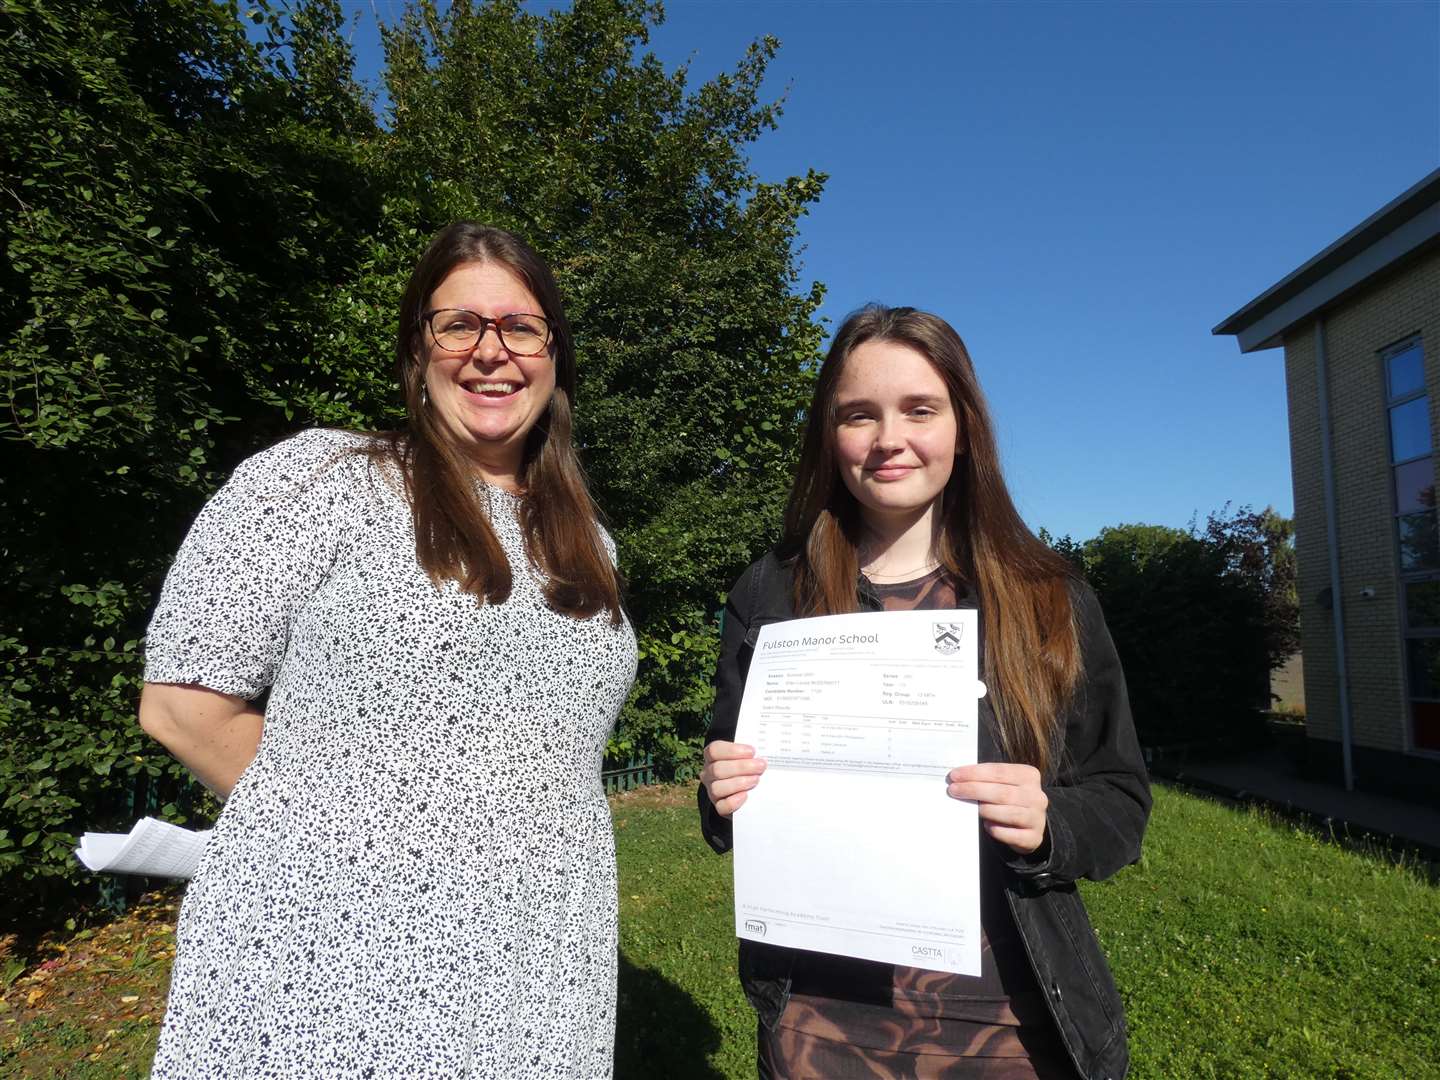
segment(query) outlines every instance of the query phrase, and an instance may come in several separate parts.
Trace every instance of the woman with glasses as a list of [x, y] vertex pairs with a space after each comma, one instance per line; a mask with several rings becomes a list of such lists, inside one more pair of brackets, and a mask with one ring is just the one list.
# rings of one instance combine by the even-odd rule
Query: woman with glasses
[[612, 541], [598, 522], [571, 439], [576, 355], [552, 273], [516, 235], [464, 221], [437, 234], [413, 271], [400, 305], [396, 358], [408, 416], [403, 430], [370, 436], [334, 431], [306, 431], [244, 462], [199, 516], [170, 571], [148, 635], [141, 724], [226, 802], [184, 901], [168, 1008], [153, 1077], [608, 1077], [613, 1046], [617, 902], [612, 827], [599, 776], [604, 746], [634, 675], [637, 644], [623, 610]]
[[1027, 530], [1006, 491], [987, 410], [965, 345], [942, 318], [912, 309], [872, 306], [852, 315], [839, 329], [819, 376], [780, 546], [747, 569], [728, 596], [699, 801], [705, 837], [718, 852], [732, 845], [731, 818], [763, 782], [765, 765], [752, 748], [733, 742], [746, 673], [760, 626], [800, 616], [886, 610], [979, 608], [981, 663], [988, 694], [979, 702], [978, 765], [954, 768], [936, 795], [975, 802], [982, 828], [980, 878], [982, 966], [974, 977], [741, 942], [740, 979], [759, 1016], [759, 1073], [768, 1078], [938, 1077], [995, 1080], [1121, 1077], [1128, 1063], [1122, 1006], [1073, 883], [1108, 876], [1137, 858], [1151, 800], [1118, 660], [1095, 598], [1066, 562]]

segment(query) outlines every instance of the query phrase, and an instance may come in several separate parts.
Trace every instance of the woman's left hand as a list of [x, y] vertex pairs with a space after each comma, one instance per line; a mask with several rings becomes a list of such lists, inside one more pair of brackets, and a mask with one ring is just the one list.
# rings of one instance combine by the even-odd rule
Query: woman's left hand
[[1048, 799], [1042, 788], [1040, 772], [1031, 765], [1000, 763], [985, 763], [954, 768], [949, 772], [947, 792], [951, 798], [976, 802], [984, 829], [995, 839], [1022, 854], [1030, 854], [1040, 847], [1045, 837]]

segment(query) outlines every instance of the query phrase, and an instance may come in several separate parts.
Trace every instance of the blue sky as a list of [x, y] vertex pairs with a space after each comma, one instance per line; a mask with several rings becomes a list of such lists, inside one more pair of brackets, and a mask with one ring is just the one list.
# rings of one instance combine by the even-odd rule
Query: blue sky
[[[650, 47], [669, 67], [687, 62], [696, 81], [733, 67], [750, 41], [770, 33], [783, 43], [765, 84], [768, 95], [786, 100], [780, 127], [752, 147], [752, 166], [763, 181], [816, 169], [831, 175], [824, 195], [802, 226], [804, 278], [825, 283], [830, 326], [868, 299], [929, 308], [951, 321], [967, 341], [995, 415], [1010, 488], [1031, 527], [1085, 539], [1105, 525], [1141, 521], [1182, 527], [1229, 502], [1293, 511], [1282, 355], [1278, 350], [1242, 356], [1232, 338], [1213, 338], [1210, 328], [1440, 164], [1440, 2], [1287, 3], [1002, 3], [671, 0]], [[354, 3], [362, 75], [379, 71], [373, 21], [397, 12], [394, 0]]]

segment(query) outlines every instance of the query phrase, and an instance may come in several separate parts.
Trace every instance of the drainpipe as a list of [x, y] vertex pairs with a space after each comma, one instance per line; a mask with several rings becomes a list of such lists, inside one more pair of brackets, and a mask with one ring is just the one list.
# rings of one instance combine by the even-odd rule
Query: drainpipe
[[1323, 317], [1317, 317], [1314, 329], [1317, 373], [1325, 512], [1337, 667], [1344, 783], [1346, 791], [1353, 791], [1352, 732], [1345, 627], [1338, 544], [1331, 421], [1328, 402], [1328, 379]]

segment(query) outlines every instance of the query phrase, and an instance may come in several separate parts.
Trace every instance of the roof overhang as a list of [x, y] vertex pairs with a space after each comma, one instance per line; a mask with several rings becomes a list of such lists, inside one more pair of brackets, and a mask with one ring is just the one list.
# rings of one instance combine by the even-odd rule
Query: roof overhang
[[1243, 353], [1282, 346], [1285, 331], [1318, 313], [1396, 263], [1440, 243], [1440, 168], [1432, 173], [1215, 327], [1213, 335], [1235, 335]]

